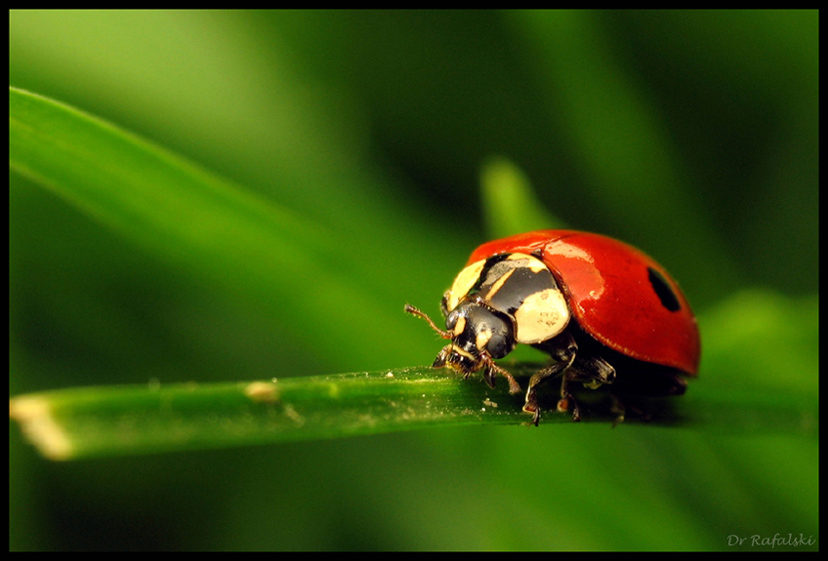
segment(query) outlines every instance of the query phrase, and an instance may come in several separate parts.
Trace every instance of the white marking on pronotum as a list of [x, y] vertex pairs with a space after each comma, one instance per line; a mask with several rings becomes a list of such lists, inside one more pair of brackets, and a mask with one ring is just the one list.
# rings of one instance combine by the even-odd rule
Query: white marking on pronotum
[[456, 278], [451, 288], [446, 295], [446, 302], [448, 311], [454, 310], [457, 306], [461, 298], [467, 295], [478, 279], [485, 263], [485, 260], [480, 260], [463, 269]]

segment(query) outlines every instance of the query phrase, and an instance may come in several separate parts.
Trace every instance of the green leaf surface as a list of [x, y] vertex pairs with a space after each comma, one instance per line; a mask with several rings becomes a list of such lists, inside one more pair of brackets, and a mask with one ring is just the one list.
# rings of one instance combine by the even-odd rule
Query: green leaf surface
[[[11, 417], [18, 421], [29, 438], [47, 458], [62, 460], [99, 456], [151, 453], [356, 436], [432, 426], [477, 423], [525, 423], [532, 418], [520, 411], [521, 397], [508, 395], [502, 387], [499, 391], [490, 390], [477, 380], [472, 384], [457, 376], [424, 368], [291, 379], [218, 384], [187, 384], [147, 387], [121, 386], [78, 388], [21, 396], [11, 399]], [[568, 420], [567, 416], [551, 416], [550, 421]]]

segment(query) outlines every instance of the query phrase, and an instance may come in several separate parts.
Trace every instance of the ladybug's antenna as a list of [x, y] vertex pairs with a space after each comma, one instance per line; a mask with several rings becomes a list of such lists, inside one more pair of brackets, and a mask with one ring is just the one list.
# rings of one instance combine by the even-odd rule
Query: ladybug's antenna
[[440, 329], [432, 320], [429, 316], [417, 308], [409, 304], [405, 304], [404, 311], [413, 315], [421, 318], [428, 322], [431, 327], [444, 339], [450, 339], [452, 338], [451, 334], [447, 331]]

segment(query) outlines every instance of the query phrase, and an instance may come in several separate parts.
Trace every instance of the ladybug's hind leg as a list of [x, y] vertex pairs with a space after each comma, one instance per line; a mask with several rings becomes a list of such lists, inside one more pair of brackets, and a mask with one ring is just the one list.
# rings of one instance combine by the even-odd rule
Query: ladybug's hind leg
[[637, 363], [630, 366], [629, 364], [621, 367], [622, 374], [612, 388], [609, 394], [612, 400], [611, 412], [616, 415], [613, 426], [622, 422], [627, 414], [631, 414], [640, 420], [649, 421], [659, 411], [652, 409], [659, 402], [652, 402], [650, 398], [657, 398], [680, 395], [685, 392], [687, 383], [683, 376], [674, 372], [665, 371], [661, 368], [645, 364]]

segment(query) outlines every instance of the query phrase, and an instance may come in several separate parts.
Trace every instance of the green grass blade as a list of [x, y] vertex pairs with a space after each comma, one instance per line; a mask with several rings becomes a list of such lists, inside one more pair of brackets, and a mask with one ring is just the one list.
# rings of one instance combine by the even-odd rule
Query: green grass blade
[[14, 397], [10, 403], [10, 416], [21, 424], [22, 430], [45, 457], [57, 460], [75, 459], [93, 456], [149, 453], [354, 436], [439, 425], [487, 422], [517, 424], [532, 418], [520, 411], [521, 396], [509, 396], [505, 389], [490, 390], [480, 380], [464, 381], [461, 377], [425, 368], [265, 381], [210, 384], [184, 384], [157, 386], [116, 386], [66, 389]]
[[[10, 416], [45, 457], [56, 460], [194, 450], [348, 437], [430, 427], [474, 424], [529, 425], [531, 417], [522, 411], [523, 395], [510, 395], [503, 380], [492, 390], [476, 375], [467, 380], [456, 374], [427, 367], [248, 382], [71, 388], [18, 396], [10, 399]], [[645, 421], [637, 414], [628, 414], [621, 431], [638, 424], [646, 427], [675, 426], [721, 434], [764, 435], [775, 433], [816, 436], [819, 416], [807, 390], [789, 393], [787, 400], [780, 400], [772, 388], [759, 385], [735, 400], [720, 389], [694, 384], [685, 397], [650, 400], [643, 408], [653, 417]], [[578, 401], [585, 412], [582, 422], [611, 424], [615, 417], [610, 399], [601, 390], [578, 393]], [[524, 363], [507, 366], [524, 389], [539, 364]], [[569, 415], [545, 410], [539, 430], [555, 424], [572, 424]], [[554, 407], [555, 383], [544, 388], [546, 407]]]
[[565, 224], [557, 217], [550, 213], [538, 198], [527, 176], [515, 163], [503, 157], [493, 157], [484, 163], [481, 170], [481, 202], [487, 228], [490, 238], [495, 239], [534, 230], [558, 228], [564, 228]]
[[[278, 230], [282, 247], [291, 237], [315, 240], [309, 227], [301, 221], [186, 161], [125, 131], [66, 105], [32, 93], [10, 87], [10, 167], [40, 182], [110, 226], [147, 245], [157, 249], [162, 239], [170, 254], [178, 256], [199, 248], [219, 248], [231, 228], [247, 224], [247, 235], [264, 235], [271, 239]], [[238, 224], [226, 223], [235, 214]]]
[[[379, 307], [355, 281], [338, 274], [353, 268], [339, 247], [351, 245], [340, 236], [331, 234], [260, 197], [122, 129], [56, 101], [10, 87], [10, 168], [35, 180], [149, 252], [217, 282], [222, 286], [250, 298], [278, 317], [292, 316], [295, 330], [306, 335], [351, 322], [350, 330], [336, 330], [337, 348], [360, 348], [362, 341], [383, 337], [389, 320], [403, 322], [398, 308]], [[355, 313], [384, 320], [352, 323]], [[312, 284], [315, 298], [297, 298]]]

